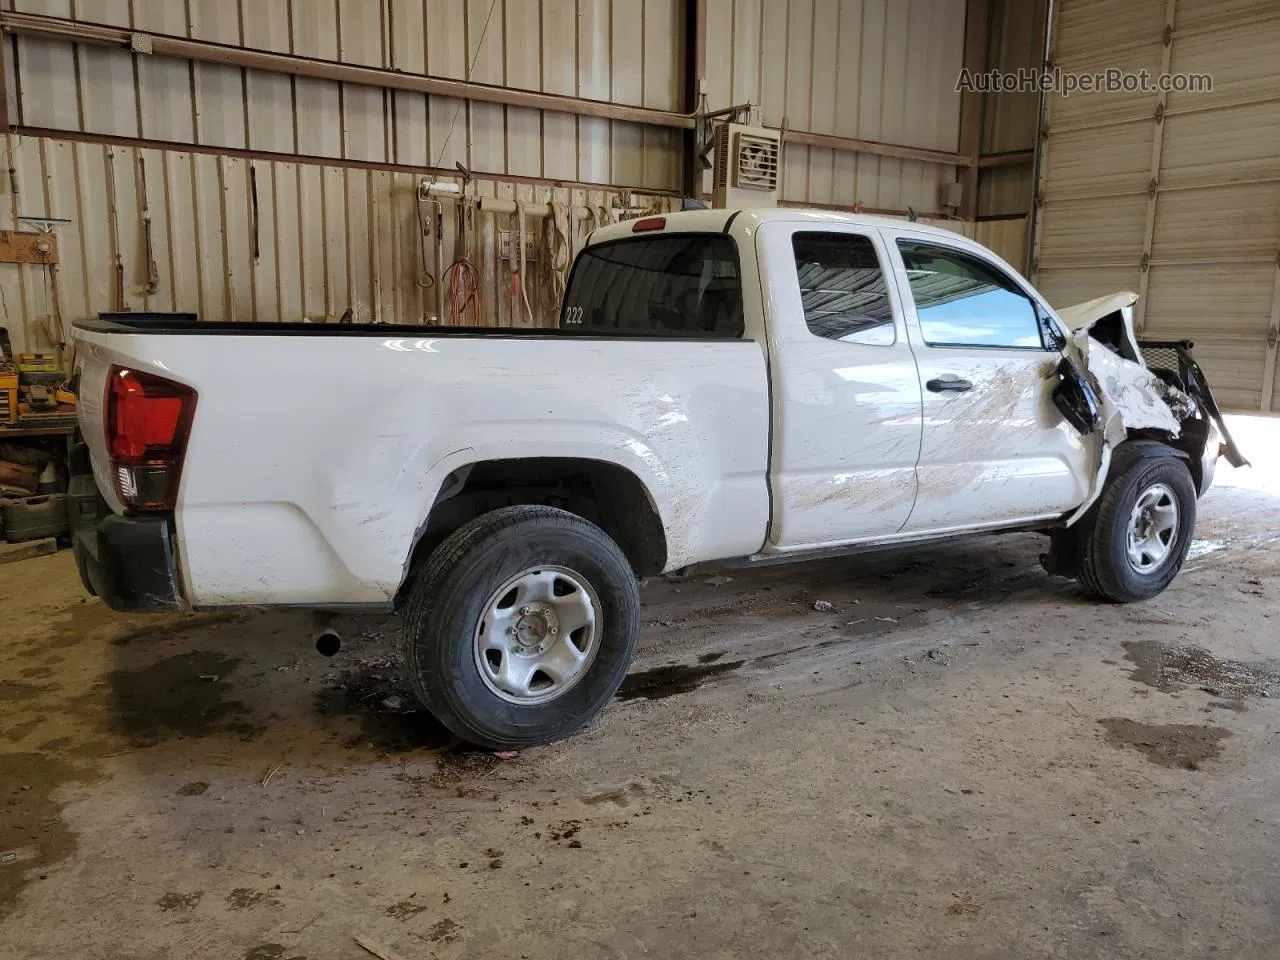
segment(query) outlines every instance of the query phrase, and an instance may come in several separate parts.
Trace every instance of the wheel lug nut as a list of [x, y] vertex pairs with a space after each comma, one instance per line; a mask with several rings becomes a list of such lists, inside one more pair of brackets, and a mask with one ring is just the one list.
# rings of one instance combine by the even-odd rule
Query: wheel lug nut
[[530, 608], [528, 606], [524, 606], [520, 608], [520, 613], [527, 616], [530, 612]]

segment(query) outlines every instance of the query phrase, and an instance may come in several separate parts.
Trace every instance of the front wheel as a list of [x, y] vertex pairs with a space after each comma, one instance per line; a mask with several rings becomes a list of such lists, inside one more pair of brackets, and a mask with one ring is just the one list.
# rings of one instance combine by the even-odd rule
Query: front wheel
[[410, 592], [404, 635], [405, 656], [416, 693], [433, 715], [459, 738], [492, 749], [516, 749], [546, 743], [569, 735], [590, 721], [611, 700], [630, 666], [638, 638], [639, 596], [635, 576], [620, 549], [602, 530], [572, 513], [544, 506], [514, 506], [491, 512], [458, 529], [436, 549]]
[[1114, 602], [1133, 602], [1150, 598], [1162, 592], [1180, 571], [1192, 538], [1196, 516], [1196, 490], [1186, 465], [1175, 456], [1158, 456], [1139, 460], [1121, 474], [1112, 479], [1099, 501], [1092, 528], [1085, 534], [1079, 572], [1080, 583], [1090, 592]]

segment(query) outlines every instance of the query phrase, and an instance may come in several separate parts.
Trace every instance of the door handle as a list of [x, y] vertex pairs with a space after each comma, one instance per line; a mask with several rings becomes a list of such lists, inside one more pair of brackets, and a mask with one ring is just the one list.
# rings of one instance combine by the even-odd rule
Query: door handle
[[949, 391], [960, 392], [969, 391], [972, 387], [972, 382], [953, 375], [945, 375], [945, 376], [932, 379], [926, 382], [926, 387], [930, 392], [939, 393]]

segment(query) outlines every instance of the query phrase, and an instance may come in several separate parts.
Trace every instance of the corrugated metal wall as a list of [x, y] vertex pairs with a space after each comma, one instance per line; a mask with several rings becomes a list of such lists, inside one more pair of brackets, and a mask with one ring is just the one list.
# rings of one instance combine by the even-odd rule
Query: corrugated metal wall
[[[672, 127], [448, 97], [132, 51], [122, 47], [19, 34], [4, 36], [12, 176], [0, 188], [0, 229], [27, 217], [61, 217], [59, 268], [0, 265], [0, 308], [21, 345], [46, 346], [58, 324], [107, 310], [183, 310], [214, 317], [264, 321], [331, 318], [422, 320], [440, 313], [433, 242], [424, 265], [416, 187], [429, 169], [449, 170], [460, 160], [476, 174], [476, 194], [584, 207], [599, 221], [618, 209], [668, 209], [682, 184], [682, 131]], [[0, 0], [4, 10], [251, 50], [669, 111], [685, 110], [685, 0]], [[707, 85], [711, 108], [755, 100], [766, 124], [949, 152], [958, 150], [960, 98], [954, 87], [964, 54], [965, 0], [707, 0]], [[955, 166], [792, 144], [785, 149], [784, 199], [826, 204], [935, 211], [938, 183], [955, 181]], [[486, 322], [539, 322], [549, 308], [539, 263], [524, 272], [533, 310], [525, 309], [510, 263], [499, 258], [499, 231], [515, 229], [510, 215], [478, 214], [469, 252], [480, 270]], [[445, 199], [441, 261], [454, 258], [454, 202]], [[573, 221], [574, 243], [591, 221]]]
[[[445, 198], [438, 264], [434, 237], [424, 245], [416, 190], [426, 168], [450, 169], [460, 160], [474, 172], [473, 194], [589, 209], [591, 219], [558, 218], [575, 248], [590, 227], [621, 209], [669, 209], [681, 175], [681, 131], [623, 121], [436, 96], [17, 35], [5, 37], [10, 123], [41, 136], [11, 135], [5, 142], [13, 175], [0, 186], [0, 228], [14, 228], [17, 217], [61, 217], [59, 267], [0, 265], [0, 310], [19, 350], [49, 346], [62, 323], [110, 310], [175, 310], [240, 320], [352, 319], [423, 322], [450, 315], [448, 295], [438, 296], [441, 274], [454, 259], [458, 204]], [[682, 107], [683, 4], [678, 0], [2, 0], [1, 8], [309, 58], [662, 109]], [[483, 323], [514, 325], [549, 322], [555, 291], [544, 271], [550, 224], [530, 216], [525, 222], [537, 260], [526, 265], [523, 293], [517, 264], [499, 257], [499, 232], [518, 232], [515, 215], [476, 212], [466, 250], [479, 272]]]
[[[680, 187], [680, 131], [621, 121], [469, 101], [134, 53], [124, 50], [18, 36], [14, 52], [19, 90], [11, 122], [22, 126], [341, 159], [451, 168], [459, 159], [476, 172], [669, 190]], [[9, 9], [318, 59], [456, 79], [469, 78], [477, 82], [663, 109], [681, 108], [682, 7], [677, 0], [190, 0], [4, 0]]]
[[[960, 98], [954, 87], [964, 60], [965, 0], [708, 0], [707, 87], [712, 110], [751, 101], [760, 106], [764, 124], [793, 129], [949, 151], [958, 149]], [[790, 201], [902, 210], [909, 206], [922, 211], [938, 210], [938, 184], [957, 179], [954, 166], [791, 144], [786, 145], [783, 166], [783, 198]]]
[[[1020, 70], [1038, 70], [1042, 67], [1044, 22], [1047, 4], [1042, 0], [991, 0], [988, 67], [1012, 74]], [[1019, 91], [987, 95], [984, 102], [982, 154], [995, 154], [1032, 150], [1036, 145], [1040, 98], [1039, 93]], [[1026, 215], [1030, 211], [1034, 190], [1034, 169], [1032, 164], [984, 169], [980, 174], [978, 216]]]
[[[48, 348], [58, 340], [59, 324], [113, 310], [195, 312], [201, 317], [249, 321], [336, 320], [349, 310], [353, 321], [448, 322], [451, 300], [439, 274], [462, 253], [475, 262], [486, 320], [501, 326], [548, 325], [559, 310], [553, 284], [543, 270], [551, 255], [574, 253], [594, 224], [612, 219], [617, 192], [475, 180], [470, 188], [475, 196], [560, 205], [557, 238], [548, 219], [525, 217], [530, 252], [521, 293], [518, 264], [499, 258], [499, 231], [519, 232], [517, 216], [475, 211], [461, 250], [457, 243], [458, 201], [442, 198], [438, 256], [433, 207], [420, 207], [432, 235], [424, 238], [416, 189], [422, 177], [408, 173], [10, 135], [4, 141], [11, 176], [0, 181], [0, 229], [15, 229], [17, 216], [70, 220], [56, 228], [60, 261], [56, 267], [0, 264], [0, 313], [19, 350]], [[674, 202], [670, 197], [631, 195], [631, 203], [666, 211]], [[590, 209], [591, 219], [573, 220], [569, 207]]]
[[1055, 29], [1054, 60], [1064, 70], [1094, 70], [1111, 66], [1132, 70], [1210, 73], [1213, 93], [1109, 93], [1050, 98], [1041, 187], [1045, 202], [1037, 217], [1038, 283], [1053, 303], [1067, 304], [1123, 288], [1141, 293], [1139, 320], [1148, 338], [1195, 338], [1198, 355], [1223, 403], [1237, 409], [1275, 409], [1276, 339], [1280, 329], [1280, 56], [1280, 7], [1272, 0], [1061, 0]]

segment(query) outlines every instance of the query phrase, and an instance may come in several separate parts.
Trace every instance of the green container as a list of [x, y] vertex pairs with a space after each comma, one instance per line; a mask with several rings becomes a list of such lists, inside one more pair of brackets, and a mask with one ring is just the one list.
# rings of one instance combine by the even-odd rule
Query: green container
[[66, 494], [52, 494], [8, 503], [3, 505], [3, 526], [4, 538], [11, 543], [63, 535], [69, 532]]

